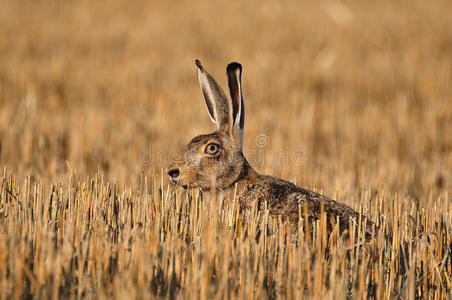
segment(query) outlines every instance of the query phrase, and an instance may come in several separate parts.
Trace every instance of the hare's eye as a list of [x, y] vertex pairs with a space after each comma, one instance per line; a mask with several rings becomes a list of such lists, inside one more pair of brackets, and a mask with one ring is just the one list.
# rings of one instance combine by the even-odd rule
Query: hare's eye
[[220, 147], [219, 145], [214, 143], [211, 143], [207, 145], [205, 149], [205, 153], [207, 154], [214, 155], [218, 153], [220, 149]]

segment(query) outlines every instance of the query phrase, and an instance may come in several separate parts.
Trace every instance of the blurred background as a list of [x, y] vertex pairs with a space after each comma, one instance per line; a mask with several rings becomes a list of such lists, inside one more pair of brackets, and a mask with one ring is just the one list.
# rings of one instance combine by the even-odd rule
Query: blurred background
[[1, 0], [0, 5], [0, 164], [20, 180], [29, 174], [38, 181], [51, 182], [62, 180], [75, 169], [80, 176], [94, 176], [99, 169], [108, 180], [135, 185], [141, 176], [159, 176], [166, 168], [168, 153], [184, 146], [193, 136], [214, 130], [207, 114], [197, 80], [194, 59], [199, 58], [208, 70], [226, 90], [225, 66], [232, 60], [243, 64], [243, 85], [246, 109], [245, 132], [245, 147], [249, 157], [264, 150], [265, 159], [250, 159], [257, 171], [286, 178], [303, 186], [314, 187], [347, 203], [357, 203], [363, 193], [398, 193], [425, 207], [431, 198], [452, 190], [452, 146], [452, 3], [448, 1], [254, 1], [82, 1], [25, 1]]

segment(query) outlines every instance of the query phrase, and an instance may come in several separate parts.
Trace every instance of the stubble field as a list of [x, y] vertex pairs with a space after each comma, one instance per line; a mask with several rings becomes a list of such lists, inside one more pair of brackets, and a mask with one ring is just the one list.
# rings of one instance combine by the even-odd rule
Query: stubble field
[[[343, 1], [308, 2], [292, 1], [182, 1], [173, 3], [152, 1], [21, 1], [4, 0], [0, 4], [0, 299], [40, 298], [145, 299], [151, 297], [174, 298], [315, 298], [319, 299], [372, 298], [450, 298], [452, 285], [452, 204], [452, 22], [450, 1]], [[245, 154], [258, 172], [278, 176], [341, 201], [367, 215], [381, 227], [372, 242], [363, 241], [361, 227], [351, 240], [325, 235], [325, 220], [319, 221], [313, 233], [306, 235], [301, 227], [297, 243], [291, 243], [287, 224], [276, 221], [273, 235], [256, 234], [267, 226], [240, 222], [236, 203], [224, 209], [215, 200], [209, 201], [198, 191], [182, 191], [170, 186], [164, 172], [171, 156], [197, 134], [213, 131], [198, 84], [194, 62], [195, 58], [226, 88], [225, 66], [233, 60], [242, 63], [246, 112], [244, 142]]]

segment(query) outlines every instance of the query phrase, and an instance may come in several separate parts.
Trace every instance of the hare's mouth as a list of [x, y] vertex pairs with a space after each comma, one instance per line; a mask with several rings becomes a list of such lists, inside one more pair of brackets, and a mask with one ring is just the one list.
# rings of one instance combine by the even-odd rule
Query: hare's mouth
[[188, 185], [186, 184], [180, 185], [180, 176], [176, 176], [178, 177], [170, 177], [170, 183], [174, 185], [179, 185], [183, 188], [186, 189], [188, 188]]
[[185, 189], [189, 188], [188, 187], [187, 184], [181, 184], [180, 179], [180, 177], [176, 177], [178, 178], [170, 178], [170, 182], [171, 184], [180, 186], [184, 188]]
[[[178, 180], [175, 180], [171, 178], [170, 181], [170, 183], [174, 185], [178, 185], [180, 184]], [[182, 184], [184, 185], [179, 185], [186, 190], [188, 187], [188, 185], [186, 184]]]
[[170, 179], [170, 183], [174, 185], [178, 185], [182, 187], [182, 188], [186, 190], [188, 189], [188, 185], [187, 184], [179, 185], [181, 184], [177, 181], [173, 181], [175, 180]]

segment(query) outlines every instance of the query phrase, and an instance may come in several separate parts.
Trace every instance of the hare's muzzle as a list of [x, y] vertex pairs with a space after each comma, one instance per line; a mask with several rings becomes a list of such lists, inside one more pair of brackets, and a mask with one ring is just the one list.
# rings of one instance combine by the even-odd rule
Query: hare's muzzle
[[179, 168], [172, 168], [168, 171], [168, 175], [170, 176], [170, 182], [173, 184], [178, 184], [180, 177], [180, 173]]

